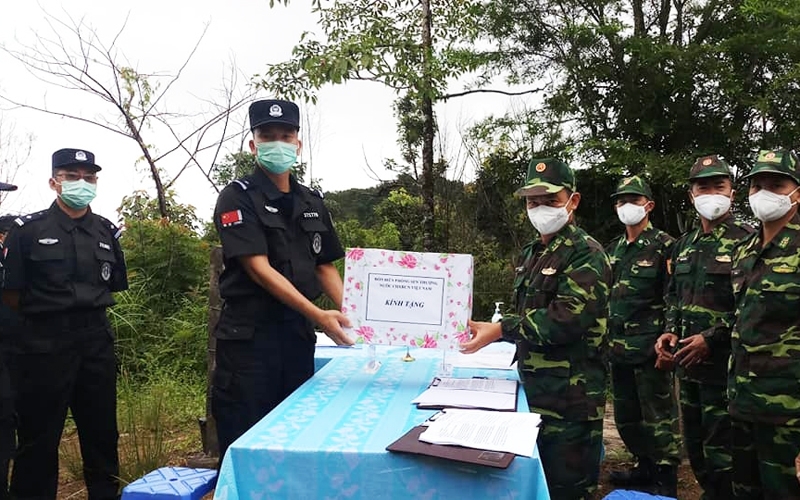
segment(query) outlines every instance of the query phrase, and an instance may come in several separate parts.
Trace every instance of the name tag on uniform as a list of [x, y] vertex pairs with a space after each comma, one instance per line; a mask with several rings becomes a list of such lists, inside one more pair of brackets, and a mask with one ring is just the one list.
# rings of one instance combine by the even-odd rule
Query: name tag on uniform
[[60, 241], [59, 240], [54, 238], [44, 238], [38, 240], [38, 243], [44, 245], [52, 245], [56, 244]]
[[772, 270], [773, 272], [783, 274], [789, 274], [797, 272], [797, 268], [793, 266], [785, 265], [787, 264], [783, 264], [773, 267]]
[[548, 276], [556, 274], [557, 270], [555, 268], [547, 267], [549, 268], [544, 268], [541, 272], [541, 274]]
[[719, 255], [714, 259], [718, 262], [724, 263], [728, 263], [732, 262], [732, 259], [730, 255]]
[[303, 213], [304, 218], [319, 218], [319, 216], [318, 212], [307, 212]]
[[635, 263], [640, 267], [651, 267], [655, 264], [654, 263], [653, 261], [646, 260], [642, 260]]
[[269, 205], [265, 205], [265, 208], [268, 212], [273, 213], [278, 213], [278, 209], [274, 207]]
[[101, 242], [98, 243], [98, 244], [100, 248], [111, 251], [111, 247], [109, 244]]

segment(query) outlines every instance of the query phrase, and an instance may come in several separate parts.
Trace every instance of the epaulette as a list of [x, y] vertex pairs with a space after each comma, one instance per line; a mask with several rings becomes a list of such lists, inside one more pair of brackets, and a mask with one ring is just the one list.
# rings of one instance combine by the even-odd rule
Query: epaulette
[[122, 233], [122, 229], [119, 228], [113, 223], [109, 220], [99, 215], [98, 216], [103, 225], [107, 227], [113, 236], [117, 240], [121, 237]]
[[21, 227], [30, 222], [41, 219], [47, 215], [50, 209], [45, 209], [45, 210], [22, 216], [20, 216], [13, 221], [17, 226]]
[[231, 182], [234, 184], [240, 187], [242, 191], [246, 191], [249, 187], [249, 181], [246, 179], [237, 179]]
[[321, 199], [324, 199], [324, 196], [321, 190], [313, 188], [309, 188], [309, 189], [311, 192], [313, 194], [317, 196]]

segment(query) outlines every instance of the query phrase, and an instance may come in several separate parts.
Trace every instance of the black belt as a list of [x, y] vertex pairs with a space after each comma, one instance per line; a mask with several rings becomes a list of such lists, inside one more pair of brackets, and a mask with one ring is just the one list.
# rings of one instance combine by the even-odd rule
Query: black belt
[[106, 313], [106, 308], [92, 308], [90, 309], [75, 309], [48, 313], [25, 315], [24, 318], [26, 324], [38, 328], [44, 327], [49, 328], [74, 329], [93, 328], [108, 325], [108, 319]]

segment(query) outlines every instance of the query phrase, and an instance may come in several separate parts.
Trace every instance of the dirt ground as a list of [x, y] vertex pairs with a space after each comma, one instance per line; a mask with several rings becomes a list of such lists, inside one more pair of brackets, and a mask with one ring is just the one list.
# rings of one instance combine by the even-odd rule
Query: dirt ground
[[[608, 476], [611, 471], [624, 469], [634, 465], [634, 461], [621, 440], [614, 424], [613, 406], [609, 404], [606, 409], [606, 414], [604, 422], [604, 431], [603, 436], [606, 456], [604, 461], [601, 465], [600, 482], [595, 499], [599, 500], [615, 489], [608, 481]], [[684, 460], [678, 471], [678, 500], [699, 500], [702, 492], [695, 479], [687, 460]]]
[[[605, 460], [601, 465], [600, 482], [598, 490], [595, 496], [595, 500], [601, 500], [614, 489], [608, 482], [608, 475], [610, 471], [623, 469], [633, 465], [631, 456], [626, 450], [613, 423], [613, 408], [609, 405], [607, 409], [604, 427]], [[678, 500], [696, 500], [700, 498], [701, 491], [686, 460], [679, 468], [678, 479]], [[66, 470], [62, 471], [57, 500], [83, 500], [87, 498], [87, 493], [82, 481], [69, 480], [70, 475]], [[174, 466], [185, 466], [190, 457], [184, 456], [174, 456], [167, 465]], [[212, 494], [208, 494], [202, 500], [212, 500]]]

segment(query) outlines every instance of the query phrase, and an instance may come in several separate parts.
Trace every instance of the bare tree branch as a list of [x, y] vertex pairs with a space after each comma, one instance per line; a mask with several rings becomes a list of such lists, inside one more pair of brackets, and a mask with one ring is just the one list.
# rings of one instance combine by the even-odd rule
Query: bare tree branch
[[445, 94], [438, 99], [445, 102], [449, 99], [479, 93], [491, 93], [500, 94], [508, 96], [518, 96], [542, 92], [547, 88], [538, 88], [524, 91], [514, 92], [492, 89], [475, 89], [457, 93]]

